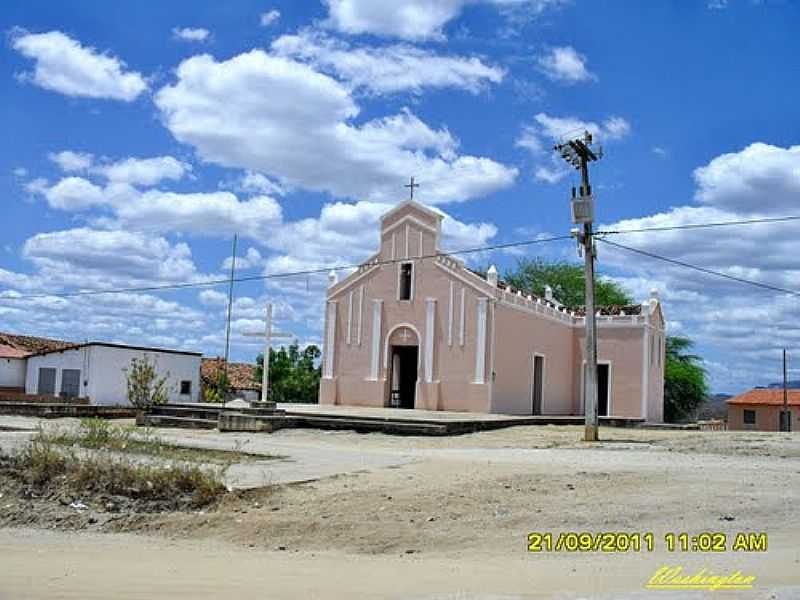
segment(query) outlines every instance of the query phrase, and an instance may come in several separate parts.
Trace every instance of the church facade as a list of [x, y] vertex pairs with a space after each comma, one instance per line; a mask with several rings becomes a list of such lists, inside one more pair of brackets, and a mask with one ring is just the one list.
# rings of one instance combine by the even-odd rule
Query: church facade
[[[319, 404], [334, 404], [529, 415], [578, 415], [583, 413], [584, 317], [581, 311], [562, 307], [548, 294], [544, 299], [511, 289], [499, 280], [493, 267], [485, 277], [470, 270], [458, 258], [440, 255], [441, 214], [410, 200], [387, 212], [381, 219], [380, 250], [341, 282], [332, 277], [327, 294]], [[599, 415], [662, 421], [665, 348], [665, 322], [656, 292], [641, 304], [597, 309]]]

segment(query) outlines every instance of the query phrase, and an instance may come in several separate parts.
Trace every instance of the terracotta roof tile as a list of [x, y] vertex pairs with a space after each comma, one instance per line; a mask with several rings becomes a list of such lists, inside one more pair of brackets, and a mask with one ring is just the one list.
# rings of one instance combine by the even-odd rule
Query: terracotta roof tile
[[[256, 365], [245, 363], [237, 363], [231, 362], [228, 366], [228, 378], [232, 387], [237, 390], [260, 390], [262, 385], [254, 380], [256, 371]], [[225, 362], [223, 358], [208, 358], [201, 361], [201, 378], [204, 384], [207, 385], [215, 382]]]
[[[728, 400], [726, 404], [733, 405], [783, 405], [783, 390], [772, 388], [755, 388]], [[800, 389], [790, 389], [788, 392], [788, 405], [800, 406]]]
[[22, 358], [27, 357], [29, 353], [23, 350], [4, 344], [0, 344], [0, 358]]
[[26, 355], [46, 351], [61, 350], [75, 345], [74, 343], [65, 341], [46, 338], [13, 334], [4, 332], [0, 332], [0, 345], [7, 346], [22, 352]]

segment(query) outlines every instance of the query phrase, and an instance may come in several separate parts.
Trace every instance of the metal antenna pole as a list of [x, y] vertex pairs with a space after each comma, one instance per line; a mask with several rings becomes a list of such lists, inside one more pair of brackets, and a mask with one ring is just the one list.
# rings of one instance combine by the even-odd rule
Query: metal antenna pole
[[231, 318], [232, 311], [233, 293], [235, 273], [237, 238], [237, 234], [234, 234], [232, 255], [231, 272], [229, 287], [226, 328], [224, 367], [224, 374], [227, 382], [228, 374], [228, 367], [230, 340]]
[[601, 157], [601, 151], [595, 153], [592, 148], [592, 135], [585, 131], [584, 136], [556, 146], [555, 150], [559, 152], [564, 159], [581, 173], [581, 184], [580, 193], [577, 198], [573, 187], [572, 210], [574, 223], [583, 225], [583, 229], [574, 229], [573, 233], [582, 247], [585, 263], [585, 308], [586, 366], [584, 372], [584, 389], [585, 441], [595, 441], [599, 440], [598, 429], [597, 345], [594, 289], [595, 291], [593, 228], [594, 204], [589, 178], [588, 163], [597, 160]]

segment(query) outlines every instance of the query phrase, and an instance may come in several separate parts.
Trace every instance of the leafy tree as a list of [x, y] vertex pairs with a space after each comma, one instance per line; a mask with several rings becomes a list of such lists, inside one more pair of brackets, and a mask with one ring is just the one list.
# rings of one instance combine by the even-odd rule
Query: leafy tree
[[[269, 369], [269, 399], [278, 402], [300, 402], [313, 403], [317, 402], [321, 375], [321, 367], [318, 363], [321, 356], [321, 350], [315, 345], [310, 345], [301, 351], [296, 341], [288, 346], [270, 352]], [[262, 379], [263, 359], [263, 353], [256, 358], [257, 365], [254, 376], [255, 380], [260, 383]]]
[[[694, 345], [690, 339], [684, 337], [666, 336], [666, 349], [664, 404], [665, 420], [672, 422], [689, 417], [706, 398], [708, 386], [701, 357], [688, 353]], [[585, 288], [584, 271], [582, 266], [564, 261], [550, 262], [538, 258], [519, 260], [515, 269], [506, 272], [504, 278], [512, 287], [530, 291], [543, 297], [545, 285], [550, 285], [556, 300], [569, 307], [582, 306], [585, 302]], [[596, 277], [595, 297], [597, 305], [623, 305], [632, 304], [633, 300], [626, 290], [615, 281]]]
[[706, 378], [706, 372], [702, 365], [702, 358], [689, 352], [695, 344], [689, 338], [677, 336], [668, 336], [666, 340], [665, 385], [664, 395], [665, 401], [665, 420], [671, 422], [678, 421], [690, 416], [706, 399], [708, 392], [708, 386]]
[[139, 410], [146, 410], [155, 405], [165, 404], [168, 400], [169, 387], [167, 387], [168, 373], [163, 377], [159, 377], [156, 370], [156, 365], [145, 355], [142, 359], [132, 358], [130, 366], [126, 371], [127, 389], [127, 397], [129, 402]]
[[224, 365], [221, 365], [215, 381], [210, 382], [205, 385], [203, 393], [205, 402], [214, 403], [224, 403], [231, 388], [228, 376], [225, 374]]
[[[565, 261], [548, 262], [536, 257], [535, 259], [520, 259], [513, 270], [506, 272], [504, 279], [514, 288], [529, 291], [541, 297], [545, 296], [545, 285], [552, 287], [554, 298], [568, 307], [575, 307], [583, 305], [585, 301], [585, 285], [584, 270], [582, 266]], [[597, 277], [595, 284], [595, 301], [597, 305], [627, 305], [634, 301], [622, 286], [611, 280]]]

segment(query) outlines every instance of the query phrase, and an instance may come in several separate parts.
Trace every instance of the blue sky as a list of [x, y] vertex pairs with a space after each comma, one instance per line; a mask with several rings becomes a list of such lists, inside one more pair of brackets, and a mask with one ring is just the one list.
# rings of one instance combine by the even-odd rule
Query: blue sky
[[[1, 71], [0, 187], [10, 222], [0, 250], [0, 329], [72, 339], [90, 338], [195, 348], [214, 356], [223, 352], [225, 287], [164, 293], [134, 293], [73, 299], [15, 297], [41, 293], [207, 281], [223, 277], [233, 232], [239, 232], [243, 275], [267, 274], [359, 262], [375, 249], [378, 216], [408, 193], [402, 186], [412, 174], [422, 183], [417, 197], [445, 212], [446, 248], [453, 249], [566, 233], [569, 229], [568, 189], [576, 177], [552, 157], [551, 144], [569, 130], [589, 128], [605, 148], [605, 157], [593, 170], [599, 223], [619, 228], [799, 214], [800, 158], [796, 104], [800, 50], [795, 30], [800, 11], [795, 3], [740, 0], [633, 2], [546, 0], [451, 0], [194, 3], [10, 2], [0, 6], [0, 27], [5, 33]], [[623, 283], [639, 301], [659, 288], [671, 330], [696, 339], [717, 391], [734, 391], [778, 378], [780, 347], [799, 348], [795, 298], [730, 283], [601, 247], [599, 270]], [[617, 241], [722, 272], [800, 290], [795, 224], [629, 236]], [[242, 333], [261, 330], [264, 301], [275, 301], [279, 325], [311, 343], [320, 339], [325, 277], [301, 277], [279, 282], [239, 284], [234, 309], [233, 358], [251, 360], [259, 348]], [[525, 249], [524, 254], [572, 258], [575, 249], [570, 243]], [[484, 254], [476, 260], [509, 268], [522, 252]]]

